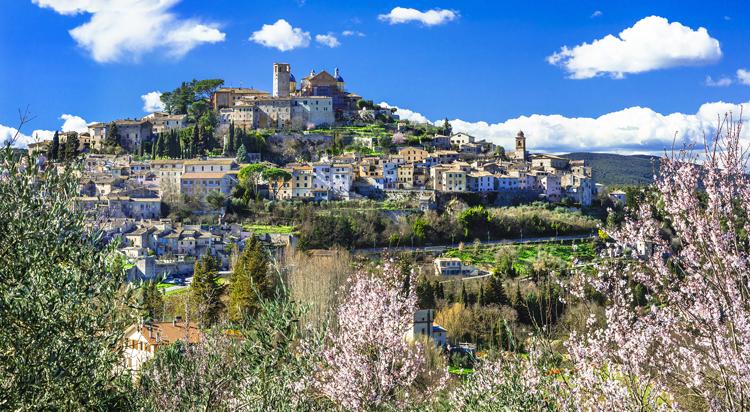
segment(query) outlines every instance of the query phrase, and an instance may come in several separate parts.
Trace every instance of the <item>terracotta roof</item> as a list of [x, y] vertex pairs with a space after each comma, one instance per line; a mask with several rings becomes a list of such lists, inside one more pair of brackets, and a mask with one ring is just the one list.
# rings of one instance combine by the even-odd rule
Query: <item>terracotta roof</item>
[[193, 172], [191, 173], [186, 173], [181, 176], [181, 180], [190, 179], [220, 179], [231, 173], [225, 172]]
[[202, 333], [194, 323], [186, 324], [186, 322], [177, 322], [174, 324], [171, 322], [158, 322], [158, 323], [138, 325], [137, 331], [152, 344], [167, 344], [172, 343], [178, 340], [186, 341], [189, 343], [198, 343], [202, 337]]
[[196, 160], [188, 160], [184, 161], [184, 165], [209, 165], [213, 164], [228, 165], [235, 163], [235, 159], [231, 158], [214, 158], [216, 159]]

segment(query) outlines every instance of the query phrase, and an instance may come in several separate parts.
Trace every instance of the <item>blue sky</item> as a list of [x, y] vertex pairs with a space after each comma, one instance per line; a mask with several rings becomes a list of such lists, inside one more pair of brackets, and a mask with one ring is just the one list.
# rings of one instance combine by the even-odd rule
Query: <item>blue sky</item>
[[[288, 62], [299, 79], [311, 70], [340, 68], [350, 90], [372, 100], [400, 107], [404, 117], [434, 120], [448, 116], [459, 128], [506, 145], [518, 127], [527, 130], [531, 146], [544, 150], [657, 151], [675, 135], [694, 141], [719, 112], [750, 100], [750, 73], [737, 71], [750, 68], [750, 10], [745, 1], [708, 2], [688, 1], [549, 1], [527, 2], [483, 1], [440, 2], [426, 1], [337, 2], [313, 0], [276, 0], [272, 2], [216, 0], [19, 0], [4, 2], [0, 24], [0, 125], [15, 126], [18, 108], [28, 106], [36, 117], [26, 132], [60, 129], [64, 113], [89, 122], [144, 115], [142, 95], [152, 91], [169, 91], [185, 79], [224, 78], [226, 83], [270, 90], [272, 62]], [[138, 16], [139, 8], [147, 9], [142, 16], [163, 18], [157, 29], [139, 26], [148, 20]], [[576, 49], [609, 35], [621, 43]], [[635, 26], [634, 42], [617, 40], [620, 32]], [[564, 46], [569, 48], [554, 64], [549, 60]], [[286, 33], [280, 18], [292, 29]]]

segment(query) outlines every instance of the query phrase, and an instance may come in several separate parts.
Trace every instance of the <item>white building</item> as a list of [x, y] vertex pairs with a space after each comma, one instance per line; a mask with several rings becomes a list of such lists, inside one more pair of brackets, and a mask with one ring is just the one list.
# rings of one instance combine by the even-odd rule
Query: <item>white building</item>
[[[498, 191], [503, 191], [516, 190], [520, 189], [521, 185], [521, 180], [517, 177], [509, 176], [505, 175], [501, 175], [495, 177], [496, 189]], [[527, 178], [532, 178], [527, 180], [535, 181], [532, 176], [527, 176], [525, 175], [523, 180], [524, 182], [524, 186], [526, 186]]]
[[412, 326], [407, 333], [407, 340], [413, 341], [420, 337], [429, 337], [439, 347], [445, 347], [447, 343], [447, 330], [438, 325], [434, 324], [434, 318], [435, 314], [433, 309], [418, 310], [414, 315]]
[[560, 180], [560, 176], [551, 175], [547, 175], [540, 178], [539, 180], [544, 191], [543, 194], [547, 200], [553, 202], [557, 202], [561, 200], [562, 193]]
[[[313, 165], [313, 175], [314, 173], [313, 186], [314, 190], [324, 189], [330, 191], [335, 198], [344, 199], [348, 199], [352, 184], [353, 179], [352, 174], [352, 166], [348, 164], [324, 163]], [[323, 194], [317, 194], [318, 198]]]

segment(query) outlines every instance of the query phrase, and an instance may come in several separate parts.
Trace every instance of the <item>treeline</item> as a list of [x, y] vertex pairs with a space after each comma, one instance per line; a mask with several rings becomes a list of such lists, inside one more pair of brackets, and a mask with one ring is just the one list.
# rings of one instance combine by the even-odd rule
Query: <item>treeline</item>
[[179, 131], [173, 130], [159, 134], [154, 141], [144, 141], [139, 150], [139, 155], [143, 156], [148, 155], [153, 159], [162, 158], [170, 158], [174, 159], [183, 158], [187, 159], [199, 156], [214, 155], [237, 156], [239, 162], [244, 162], [248, 153], [262, 153], [266, 151], [266, 136], [261, 133], [235, 128], [233, 124], [230, 125], [228, 137], [219, 142], [219, 137], [215, 136], [213, 127], [197, 123]]
[[339, 210], [335, 215], [306, 210], [299, 223], [300, 247], [310, 249], [324, 249], [336, 246], [348, 248], [361, 248], [389, 246], [435, 245], [480, 239], [484, 241], [514, 238], [590, 234], [597, 228], [597, 221], [579, 213], [541, 203], [525, 206], [489, 209], [479, 206], [452, 213], [421, 212], [407, 213], [395, 216], [387, 211], [377, 210]]

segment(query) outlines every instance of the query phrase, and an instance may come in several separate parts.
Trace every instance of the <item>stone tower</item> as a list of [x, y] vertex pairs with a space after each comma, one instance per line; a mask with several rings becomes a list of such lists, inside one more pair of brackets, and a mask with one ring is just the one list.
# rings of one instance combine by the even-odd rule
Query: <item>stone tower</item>
[[524, 162], [527, 158], [526, 143], [526, 139], [523, 131], [519, 131], [515, 138], [515, 147], [514, 158], [518, 160], [523, 160]]
[[290, 83], [291, 69], [289, 64], [283, 63], [274, 63], [273, 70], [274, 68], [273, 79], [273, 97], [288, 97], [290, 93]]

